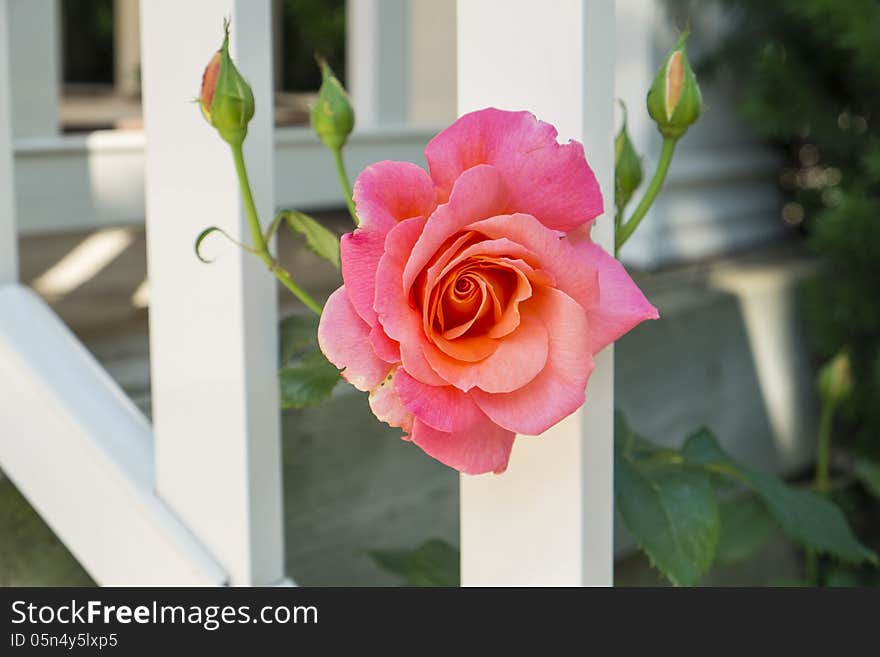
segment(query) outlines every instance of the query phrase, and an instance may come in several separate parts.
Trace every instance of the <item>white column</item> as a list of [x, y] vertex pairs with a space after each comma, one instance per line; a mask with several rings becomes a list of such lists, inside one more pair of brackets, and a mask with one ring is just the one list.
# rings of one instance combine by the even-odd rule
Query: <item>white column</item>
[[117, 93], [127, 96], [136, 96], [140, 90], [140, 33], [139, 0], [114, 0], [114, 80]]
[[10, 103], [9, 56], [8, 0], [0, 0], [0, 284], [11, 283], [17, 281], [17, 236], [15, 216], [15, 205], [13, 171], [13, 150], [11, 130]]
[[409, 95], [409, 0], [352, 0], [347, 3], [347, 87], [352, 97], [358, 126], [404, 123], [408, 117]]
[[24, 137], [53, 135], [58, 131], [59, 119], [60, 68], [60, 45], [59, 0], [9, 0], [9, 20], [11, 96], [13, 119], [13, 132], [16, 137]]
[[[587, 402], [581, 410], [537, 439], [518, 437], [506, 474], [461, 477], [461, 536], [462, 584], [467, 585], [612, 585], [613, 560], [613, 355], [610, 347], [599, 356], [587, 390]], [[511, 110], [526, 109], [558, 127], [562, 141], [572, 138], [584, 141], [587, 157], [598, 178], [608, 208], [613, 208], [614, 6], [613, 0], [557, 0], [549, 4], [526, 0], [469, 0], [458, 3], [458, 104], [460, 113], [490, 105]], [[592, 236], [608, 250], [612, 243], [612, 219], [607, 213], [598, 220]]]
[[211, 265], [200, 263], [193, 252], [194, 238], [208, 225], [220, 226], [236, 239], [250, 242], [229, 148], [205, 122], [193, 100], [198, 94], [203, 69], [221, 42], [223, 17], [232, 19], [232, 55], [253, 88], [257, 108], [244, 149], [257, 206], [266, 224], [273, 213], [272, 74], [269, 0], [192, 0], [183, 6], [176, 0], [152, 0], [141, 4], [143, 93], [147, 142], [146, 171], [148, 257], [152, 299], [150, 321], [157, 490], [228, 572], [231, 584], [275, 584], [284, 578], [279, 410], [277, 391], [276, 282], [258, 260], [218, 237], [205, 243], [206, 251], [217, 258]]

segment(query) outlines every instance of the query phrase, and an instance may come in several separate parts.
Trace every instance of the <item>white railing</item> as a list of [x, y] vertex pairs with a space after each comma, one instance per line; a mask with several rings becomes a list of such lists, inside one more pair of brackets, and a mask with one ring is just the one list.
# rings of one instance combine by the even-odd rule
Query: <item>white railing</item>
[[[85, 134], [60, 134], [60, 0], [9, 0], [10, 21], [16, 26], [10, 41], [16, 203], [19, 234], [90, 229], [104, 226], [143, 225], [145, 215], [144, 178], [144, 133], [139, 130], [103, 130]], [[407, 55], [411, 26], [407, 19], [407, 0], [359, 0], [348, 7], [350, 84], [358, 89], [358, 127], [345, 153], [352, 173], [379, 159], [398, 159], [423, 163], [424, 144], [437, 132], [437, 125], [411, 125], [408, 119], [411, 100]], [[307, 126], [278, 128], [274, 133], [276, 204], [307, 209], [338, 206], [343, 202], [329, 154]], [[138, 0], [115, 0], [117, 89], [129, 92], [140, 58], [137, 48]], [[192, 98], [198, 85], [198, 77], [189, 81], [186, 99]]]
[[[29, 235], [127, 225], [143, 225], [145, 214], [145, 136], [142, 131], [108, 130], [85, 134], [15, 138], [15, 197], [20, 234]], [[330, 155], [308, 127], [285, 127], [274, 130], [276, 203], [281, 207], [296, 207], [304, 209], [336, 207], [344, 203], [336, 180]], [[346, 160], [352, 172], [359, 171], [370, 163], [382, 158], [422, 162], [424, 146], [437, 129], [409, 126], [373, 127], [356, 131], [346, 149]]]
[[149, 424], [80, 343], [36, 295], [16, 283], [17, 271], [9, 81], [9, 1], [0, 0], [0, 198], [0, 391], [0, 466], [95, 579], [102, 583], [150, 583], [219, 584], [227, 580], [227, 575], [155, 492], [151, 435]]
[[[150, 427], [86, 351], [42, 302], [16, 283], [10, 108], [0, 105], [0, 466], [99, 583], [277, 584], [284, 583], [278, 405], [275, 385], [276, 309], [273, 280], [256, 261], [230, 245], [210, 268], [195, 261], [191, 239], [208, 223], [222, 227], [234, 237], [246, 235], [232, 163], [223, 145], [188, 101], [218, 37], [223, 17], [233, 18], [233, 54], [253, 85], [258, 110], [245, 145], [257, 203], [265, 218], [274, 210], [270, 45], [270, 0], [195, 0], [183, 6], [175, 0], [151, 0], [141, 5], [142, 55], [145, 121], [145, 191], [151, 295], [151, 354], [154, 427]], [[462, 478], [461, 495], [463, 584], [612, 584], [612, 356], [610, 348], [599, 358], [589, 386], [587, 407], [543, 437], [519, 440], [506, 475]], [[612, 192], [614, 6], [612, 0], [560, 0], [549, 4], [525, 0], [467, 0], [458, 6], [459, 106], [462, 111], [486, 105], [530, 109], [559, 127], [562, 138], [582, 139], [609, 206]], [[8, 102], [10, 83], [4, 75], [9, 0], [0, 0], [0, 104]], [[612, 222], [604, 216], [592, 234], [609, 248]], [[367, 4], [378, 12], [384, 0]]]

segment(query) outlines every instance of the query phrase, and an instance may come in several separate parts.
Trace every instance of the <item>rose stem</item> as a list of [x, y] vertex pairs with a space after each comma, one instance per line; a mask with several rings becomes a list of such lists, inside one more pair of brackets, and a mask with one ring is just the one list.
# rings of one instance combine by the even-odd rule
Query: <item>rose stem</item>
[[254, 252], [285, 287], [305, 305], [317, 315], [321, 316], [322, 308], [313, 298], [293, 281], [287, 271], [281, 267], [269, 251], [261, 230], [261, 226], [253, 198], [241, 145], [231, 145], [232, 151], [244, 206], [254, 246]]
[[[821, 495], [828, 495], [830, 488], [829, 482], [830, 468], [830, 453], [834, 403], [833, 399], [825, 399], [822, 404], [817, 440], [817, 449], [815, 479], [815, 488]], [[806, 554], [806, 562], [805, 567], [807, 580], [814, 585], [819, 585], [819, 569], [818, 556], [814, 550], [808, 550]]]
[[668, 172], [676, 144], [678, 139], [664, 137], [663, 143], [657, 167], [650, 183], [642, 199], [629, 220], [622, 224], [616, 232], [615, 249], [619, 250], [634, 232], [654, 201], [662, 186]]
[[345, 195], [346, 202], [350, 215], [356, 226], [360, 223], [353, 200], [352, 188], [346, 171], [344, 161], [342, 155], [342, 147], [331, 149], [332, 151], [340, 185]]

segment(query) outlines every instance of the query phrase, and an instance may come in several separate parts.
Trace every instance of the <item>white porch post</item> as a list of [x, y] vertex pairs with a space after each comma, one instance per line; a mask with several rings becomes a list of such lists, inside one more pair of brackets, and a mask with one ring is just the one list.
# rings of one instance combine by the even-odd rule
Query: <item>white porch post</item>
[[351, 93], [357, 120], [360, 125], [400, 124], [407, 120], [409, 111], [409, 0], [354, 0], [347, 2], [347, 87]]
[[59, 125], [60, 65], [60, 41], [59, 0], [9, 0], [9, 52], [13, 132], [16, 137], [46, 136], [57, 134]]
[[253, 87], [256, 109], [245, 148], [256, 203], [265, 223], [273, 213], [273, 152], [270, 0], [151, 0], [141, 4], [143, 87], [147, 143], [146, 182], [148, 252], [152, 302], [150, 320], [157, 491], [225, 568], [233, 585], [279, 583], [284, 577], [279, 409], [276, 373], [276, 287], [273, 278], [257, 260], [221, 238], [206, 241], [205, 250], [218, 259], [210, 266], [199, 262], [193, 251], [194, 238], [208, 225], [218, 225], [235, 238], [250, 242], [229, 148], [205, 122], [192, 99], [198, 95], [202, 71], [221, 41], [223, 17], [231, 18], [233, 58]]
[[[461, 477], [461, 548], [462, 585], [612, 585], [613, 560], [613, 355], [610, 347], [599, 356], [587, 390], [587, 402], [581, 410], [539, 438], [518, 438], [506, 474]], [[600, 182], [607, 209], [613, 206], [614, 1], [610, 0], [558, 0], [547, 4], [530, 0], [469, 0], [458, 3], [458, 104], [460, 113], [487, 106], [528, 110], [558, 127], [562, 141], [572, 138], [584, 141], [587, 157]], [[612, 244], [612, 219], [607, 213], [597, 221], [592, 237], [608, 250]]]
[[116, 92], [122, 95], [129, 96], [137, 95], [140, 90], [140, 45], [139, 0], [114, 0], [114, 79]]
[[17, 278], [17, 236], [15, 216], [15, 205], [13, 171], [13, 154], [10, 109], [9, 50], [8, 11], [8, 0], [0, 0], [0, 285], [15, 282]]

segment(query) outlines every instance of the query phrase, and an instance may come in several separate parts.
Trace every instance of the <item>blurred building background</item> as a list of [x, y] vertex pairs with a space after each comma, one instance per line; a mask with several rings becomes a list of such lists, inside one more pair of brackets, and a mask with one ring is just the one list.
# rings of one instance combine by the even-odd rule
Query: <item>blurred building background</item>
[[[616, 399], [631, 424], [652, 438], [677, 443], [699, 425], [710, 425], [733, 455], [760, 468], [797, 477], [811, 464], [815, 431], [814, 356], [809, 347], [798, 303], [799, 283], [816, 270], [818, 261], [804, 249], [801, 219], [780, 192], [781, 153], [760, 140], [737, 112], [738, 79], [723, 71], [704, 80], [705, 115], [682, 142], [661, 200], [621, 255], [662, 315], [661, 321], [641, 326], [619, 343], [616, 353]], [[47, 299], [147, 415], [150, 411], [147, 320], [149, 300], [144, 238], [143, 141], [139, 86], [138, 0], [12, 0], [11, 7], [13, 118], [22, 279]], [[307, 107], [319, 82], [312, 53], [326, 55], [353, 95], [359, 124], [347, 155], [351, 173], [378, 159], [407, 159], [421, 163], [425, 141], [456, 117], [455, 4], [454, 0], [276, 0], [275, 5], [276, 137], [276, 192], [279, 205], [309, 210], [340, 231], [348, 229], [332, 167], [307, 128]], [[341, 385], [331, 402], [315, 409], [284, 414], [285, 486], [288, 569], [303, 584], [394, 584], [367, 555], [372, 548], [413, 546], [433, 536], [458, 544], [458, 475], [391, 437], [395, 433], [372, 419], [364, 397]], [[649, 173], [661, 143], [643, 108], [645, 93], [665, 53], [689, 19], [693, 60], [706, 59], [738, 24], [724, 4], [617, 0], [617, 95], [628, 104], [630, 131]], [[82, 584], [89, 579], [10, 483], [0, 481], [0, 584]], [[336, 272], [287, 238], [278, 249], [299, 282], [325, 296], [337, 286]], [[633, 546], [621, 530], [618, 544], [620, 583], [650, 578], [642, 562], [628, 558]], [[766, 562], [747, 576], [759, 584], [785, 570], [787, 552], [772, 547]], [[291, 300], [282, 295], [283, 312], [297, 312]]]

